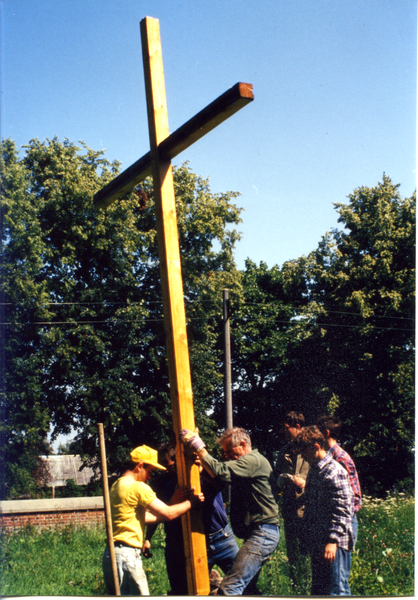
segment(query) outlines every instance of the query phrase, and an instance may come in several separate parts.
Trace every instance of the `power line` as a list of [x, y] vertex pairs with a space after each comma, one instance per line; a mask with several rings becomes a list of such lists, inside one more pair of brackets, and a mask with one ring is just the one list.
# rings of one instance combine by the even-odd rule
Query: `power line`
[[[6, 322], [0, 324], [8, 327], [17, 326], [38, 326], [42, 327], [51, 326], [61, 326], [96, 325], [135, 324], [153, 322], [158, 322], [163, 323], [164, 319], [162, 318], [127, 319], [123, 319], [84, 321], [43, 321], [25, 322]], [[358, 325], [349, 325], [334, 323], [320, 323], [315, 326], [324, 328], [331, 327], [353, 329], [365, 328], [369, 325], [366, 322]], [[274, 323], [286, 324], [290, 327], [295, 325], [294, 316], [287, 320], [266, 318], [265, 323], [269, 324]], [[374, 330], [391, 331], [396, 331], [415, 332], [413, 328], [384, 327], [371, 325]], [[222, 314], [216, 315], [189, 318], [186, 323], [193, 321], [209, 320], [211, 318], [217, 318], [222, 319]], [[257, 322], [262, 323], [263, 318], [251, 319], [244, 317], [231, 317], [231, 321], [245, 321], [250, 323]]]
[[[151, 304], [157, 304], [162, 306], [162, 300], [147, 300], [146, 302], [140, 301], [106, 301], [89, 302], [51, 302], [36, 306], [39, 308], [44, 308], [48, 306], [89, 306], [96, 305], [105, 306], [120, 305], [124, 304], [131, 307], [138, 305], [145, 307]], [[403, 317], [387, 315], [371, 315], [368, 317], [363, 317], [362, 313], [343, 311], [339, 311], [324, 309], [327, 314], [338, 314], [350, 316], [357, 316], [362, 318], [385, 319], [402, 320], [415, 321], [415, 317]], [[263, 303], [252, 303], [240, 302], [235, 308], [235, 312], [242, 307], [260, 307], [268, 309], [282, 304], [278, 302], [272, 302], [267, 304]], [[185, 304], [190, 306], [198, 301], [203, 305], [208, 303], [213, 304], [214, 300], [203, 300], [198, 299], [191, 301], [186, 300]], [[0, 303], [0, 306], [22, 306], [17, 303], [12, 303]], [[295, 311], [295, 305], [282, 305], [287, 308]], [[306, 316], [306, 313], [299, 313], [298, 316]]]

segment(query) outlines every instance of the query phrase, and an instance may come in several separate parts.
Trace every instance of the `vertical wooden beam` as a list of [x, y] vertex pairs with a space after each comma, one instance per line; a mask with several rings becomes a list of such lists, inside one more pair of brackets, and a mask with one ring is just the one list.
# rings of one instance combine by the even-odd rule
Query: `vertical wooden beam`
[[[195, 426], [190, 368], [186, 326], [181, 265], [171, 160], [159, 156], [158, 145], [169, 136], [159, 23], [157, 19], [147, 17], [141, 21], [141, 34], [145, 81], [157, 224], [158, 246], [162, 287], [167, 351], [173, 421], [173, 426], [176, 433], [183, 428], [194, 430]], [[209, 583], [205, 536], [200, 511], [194, 510], [188, 512], [182, 519], [188, 579], [189, 595], [209, 595]], [[177, 443], [177, 472], [180, 485], [191, 485], [200, 493], [200, 481], [198, 469], [184, 453], [182, 445]]]

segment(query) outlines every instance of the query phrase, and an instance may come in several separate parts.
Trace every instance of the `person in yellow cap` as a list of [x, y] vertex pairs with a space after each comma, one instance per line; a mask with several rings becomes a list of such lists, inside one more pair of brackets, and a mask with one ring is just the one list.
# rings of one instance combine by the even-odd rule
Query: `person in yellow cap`
[[[113, 537], [121, 595], [149, 595], [149, 589], [141, 558], [144, 541], [144, 530], [146, 524], [164, 521], [170, 521], [182, 515], [205, 499], [202, 494], [194, 495], [194, 489], [183, 488], [178, 490], [174, 503], [169, 506], [157, 498], [150, 486], [146, 483], [151, 477], [152, 472], [156, 469], [167, 470], [159, 464], [157, 451], [143, 444], [135, 449], [130, 454], [131, 460], [124, 465], [122, 476], [112, 486], [110, 492], [110, 498], [113, 532]], [[105, 584], [109, 594], [115, 595], [115, 591], [109, 550], [107, 546], [103, 555], [103, 571]]]

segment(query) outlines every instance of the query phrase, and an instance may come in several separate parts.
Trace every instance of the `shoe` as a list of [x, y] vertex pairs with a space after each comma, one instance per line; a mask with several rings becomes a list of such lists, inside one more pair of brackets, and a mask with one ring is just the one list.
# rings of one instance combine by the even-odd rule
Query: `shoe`
[[210, 588], [210, 594], [208, 595], [218, 595], [218, 589], [222, 581], [222, 578], [220, 574], [217, 570], [213, 569], [212, 569], [209, 576]]

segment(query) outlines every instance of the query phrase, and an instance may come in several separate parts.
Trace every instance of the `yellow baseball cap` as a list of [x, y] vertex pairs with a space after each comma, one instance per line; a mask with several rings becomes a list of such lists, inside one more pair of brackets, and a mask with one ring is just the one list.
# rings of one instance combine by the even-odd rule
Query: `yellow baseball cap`
[[148, 464], [154, 467], [162, 470], [166, 470], [166, 468], [158, 463], [158, 455], [157, 451], [145, 445], [143, 445], [134, 449], [130, 454], [131, 460], [138, 463], [141, 462]]

